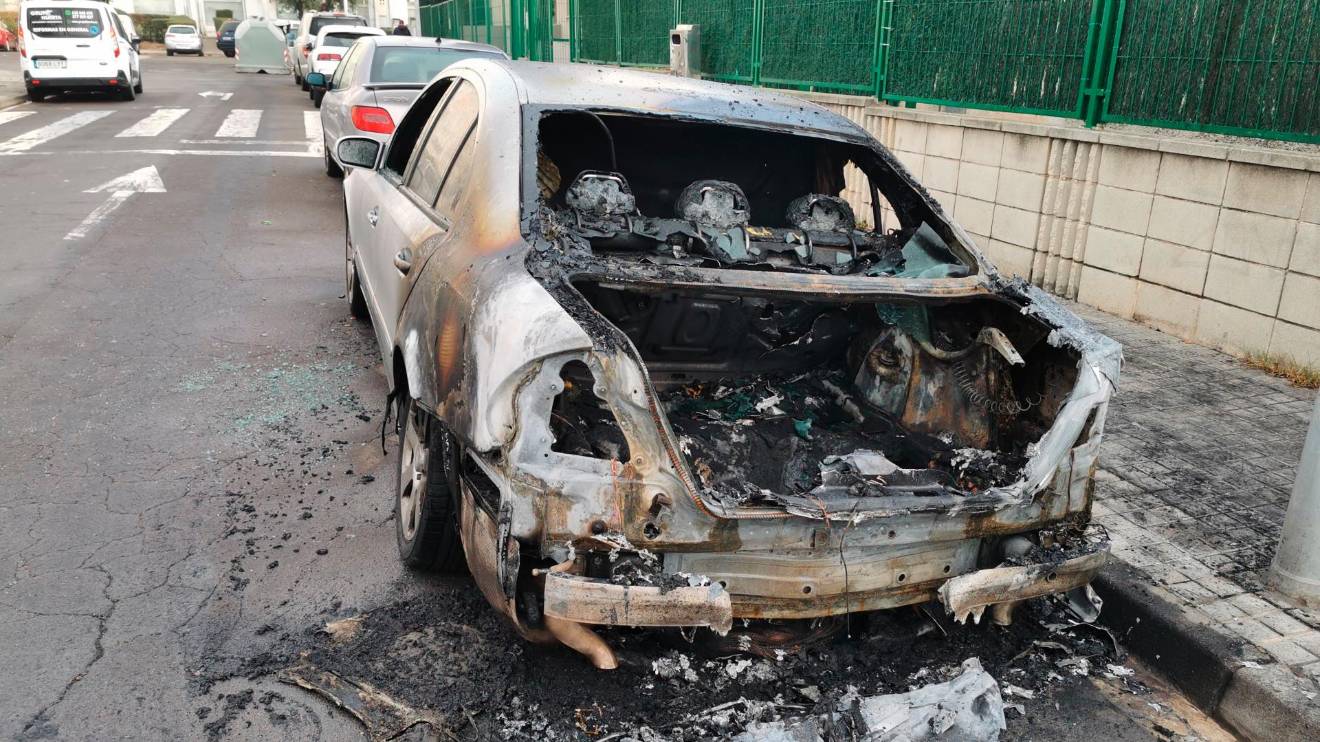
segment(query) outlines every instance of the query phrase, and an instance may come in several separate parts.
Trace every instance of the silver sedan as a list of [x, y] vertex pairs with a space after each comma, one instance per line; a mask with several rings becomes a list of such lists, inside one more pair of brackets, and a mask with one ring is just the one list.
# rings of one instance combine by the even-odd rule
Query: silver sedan
[[397, 36], [369, 36], [356, 40], [329, 80], [316, 73], [308, 73], [308, 81], [313, 87], [324, 86], [326, 90], [321, 107], [321, 119], [325, 140], [325, 165], [328, 176], [341, 177], [343, 172], [331, 145], [341, 137], [352, 135], [369, 137], [384, 144], [420, 92], [433, 77], [454, 62], [471, 57], [508, 58], [502, 50], [490, 45], [452, 40]]
[[[1099, 604], [1086, 585], [1108, 559], [1107, 538], [1088, 529], [1095, 468], [1110, 397], [1120, 373], [1122, 349], [1033, 285], [1001, 275], [886, 147], [852, 121], [798, 98], [770, 91], [605, 67], [471, 59], [451, 65], [418, 95], [387, 145], [356, 135], [336, 140], [338, 160], [354, 167], [344, 180], [346, 293], [353, 316], [371, 319], [398, 414], [395, 523], [399, 555], [408, 566], [468, 571], [487, 599], [530, 640], [556, 638], [603, 669], [618, 666], [614, 650], [592, 630], [597, 625], [707, 627], [723, 635], [740, 619], [812, 619], [940, 601], [958, 622], [983, 615], [1003, 626], [1025, 599], [1063, 592], [1074, 615], [1093, 621]], [[861, 178], [868, 201], [841, 198], [849, 172]]]

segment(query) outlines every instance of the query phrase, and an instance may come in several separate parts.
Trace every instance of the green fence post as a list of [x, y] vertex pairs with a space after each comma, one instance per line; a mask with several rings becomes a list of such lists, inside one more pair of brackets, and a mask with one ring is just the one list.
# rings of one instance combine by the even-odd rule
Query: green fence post
[[1104, 121], [1108, 112], [1114, 88], [1115, 75], [1118, 62], [1118, 53], [1122, 40], [1122, 36], [1125, 25], [1127, 0], [1118, 0], [1119, 6], [1115, 23], [1111, 48], [1106, 60], [1105, 81], [1106, 92], [1098, 116], [1098, 121]]
[[569, 37], [570, 61], [574, 62], [578, 62], [578, 21], [577, 0], [569, 0]]
[[615, 64], [622, 64], [621, 14], [621, 0], [614, 0], [615, 42]]
[[883, 99], [885, 93], [889, 55], [888, 50], [888, 35], [889, 15], [892, 11], [892, 0], [878, 0], [876, 10], [875, 48], [874, 59], [874, 94], [877, 99]]
[[761, 69], [763, 57], [763, 34], [764, 0], [754, 0], [752, 12], [753, 12], [752, 57], [751, 84], [758, 87], [761, 83]]
[[1085, 99], [1084, 122], [1087, 127], [1092, 127], [1099, 123], [1104, 101], [1108, 91], [1106, 84], [1109, 78], [1109, 67], [1116, 56], [1113, 49], [1113, 42], [1115, 19], [1115, 4], [1117, 0], [1102, 0], [1103, 6], [1094, 52], [1091, 54], [1089, 76], [1084, 66], [1086, 85], [1083, 91]]
[[1105, 0], [1092, 0], [1092, 6], [1088, 22], [1086, 41], [1084, 46], [1080, 80], [1078, 81], [1077, 100], [1074, 116], [1079, 119], [1085, 116], [1088, 95], [1087, 91], [1090, 86], [1093, 62], [1098, 47], [1101, 25], [1100, 21], [1102, 4]]
[[525, 47], [524, 43], [526, 23], [522, 0], [511, 0], [509, 4], [510, 12], [509, 24], [510, 32], [510, 56], [515, 59], [525, 58]]

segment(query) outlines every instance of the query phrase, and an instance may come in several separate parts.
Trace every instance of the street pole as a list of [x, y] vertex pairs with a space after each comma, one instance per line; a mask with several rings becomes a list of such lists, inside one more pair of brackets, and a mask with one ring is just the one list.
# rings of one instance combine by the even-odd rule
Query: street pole
[[1320, 606], [1320, 396], [1317, 396], [1308, 433], [1304, 445], [1290, 502], [1287, 510], [1277, 553], [1271, 569], [1270, 583], [1274, 588], [1305, 606], [1315, 608]]

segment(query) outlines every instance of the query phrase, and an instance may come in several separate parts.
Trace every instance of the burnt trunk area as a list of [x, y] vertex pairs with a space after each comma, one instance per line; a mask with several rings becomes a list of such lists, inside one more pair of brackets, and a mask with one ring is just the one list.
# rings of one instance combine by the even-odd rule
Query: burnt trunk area
[[[1076, 382], [1077, 355], [1044, 342], [1049, 329], [1006, 303], [988, 298], [954, 303], [912, 302], [881, 303], [780, 297], [709, 289], [695, 292], [578, 280], [574, 286], [601, 316], [627, 335], [641, 356], [681, 450], [705, 494], [737, 505], [776, 505], [788, 498], [841, 498], [970, 494], [1018, 480], [1029, 446], [1047, 430]], [[613, 417], [601, 414], [596, 400], [578, 403], [566, 395], [555, 414], [580, 440], [615, 441]]]

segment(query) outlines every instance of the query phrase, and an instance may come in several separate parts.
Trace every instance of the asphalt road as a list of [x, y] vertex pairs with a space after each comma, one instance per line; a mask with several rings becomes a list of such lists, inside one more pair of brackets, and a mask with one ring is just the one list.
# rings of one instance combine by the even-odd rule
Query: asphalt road
[[[583, 728], [618, 732], [652, 720], [651, 698], [662, 697], [671, 716], [715, 703], [712, 688], [658, 682], [649, 664], [672, 648], [632, 636], [625, 669], [604, 677], [568, 651], [522, 646], [485, 606], [467, 579], [406, 574], [396, 561], [389, 466], [379, 437], [386, 392], [370, 330], [348, 318], [342, 283], [343, 206], [338, 183], [325, 177], [309, 100], [284, 76], [238, 75], [223, 57], [144, 57], [145, 94], [132, 103], [84, 97], [0, 110], [0, 531], [0, 739], [361, 739], [361, 726], [314, 694], [278, 681], [277, 672], [305, 656], [382, 687], [407, 704], [450, 709], [455, 738], [568, 735]], [[1216, 729], [1139, 669], [1132, 678], [1034, 678], [1047, 687], [1025, 705], [1027, 720], [1010, 711], [1009, 737], [1046, 739], [1087, 734], [1107, 739], [1164, 739], [1162, 729], [1216, 736]], [[981, 626], [903, 656], [906, 668], [983, 653], [1007, 658], [1047, 634], [1043, 627], [996, 633]], [[360, 637], [339, 642], [319, 631], [327, 620], [366, 614]], [[747, 693], [718, 664], [707, 666], [725, 696]], [[819, 682], [864, 685], [870, 680], [832, 666]], [[771, 697], [789, 678], [771, 668], [757, 692]], [[601, 700], [605, 710], [582, 726], [580, 710]], [[800, 663], [793, 672], [814, 673], [820, 668]]]

